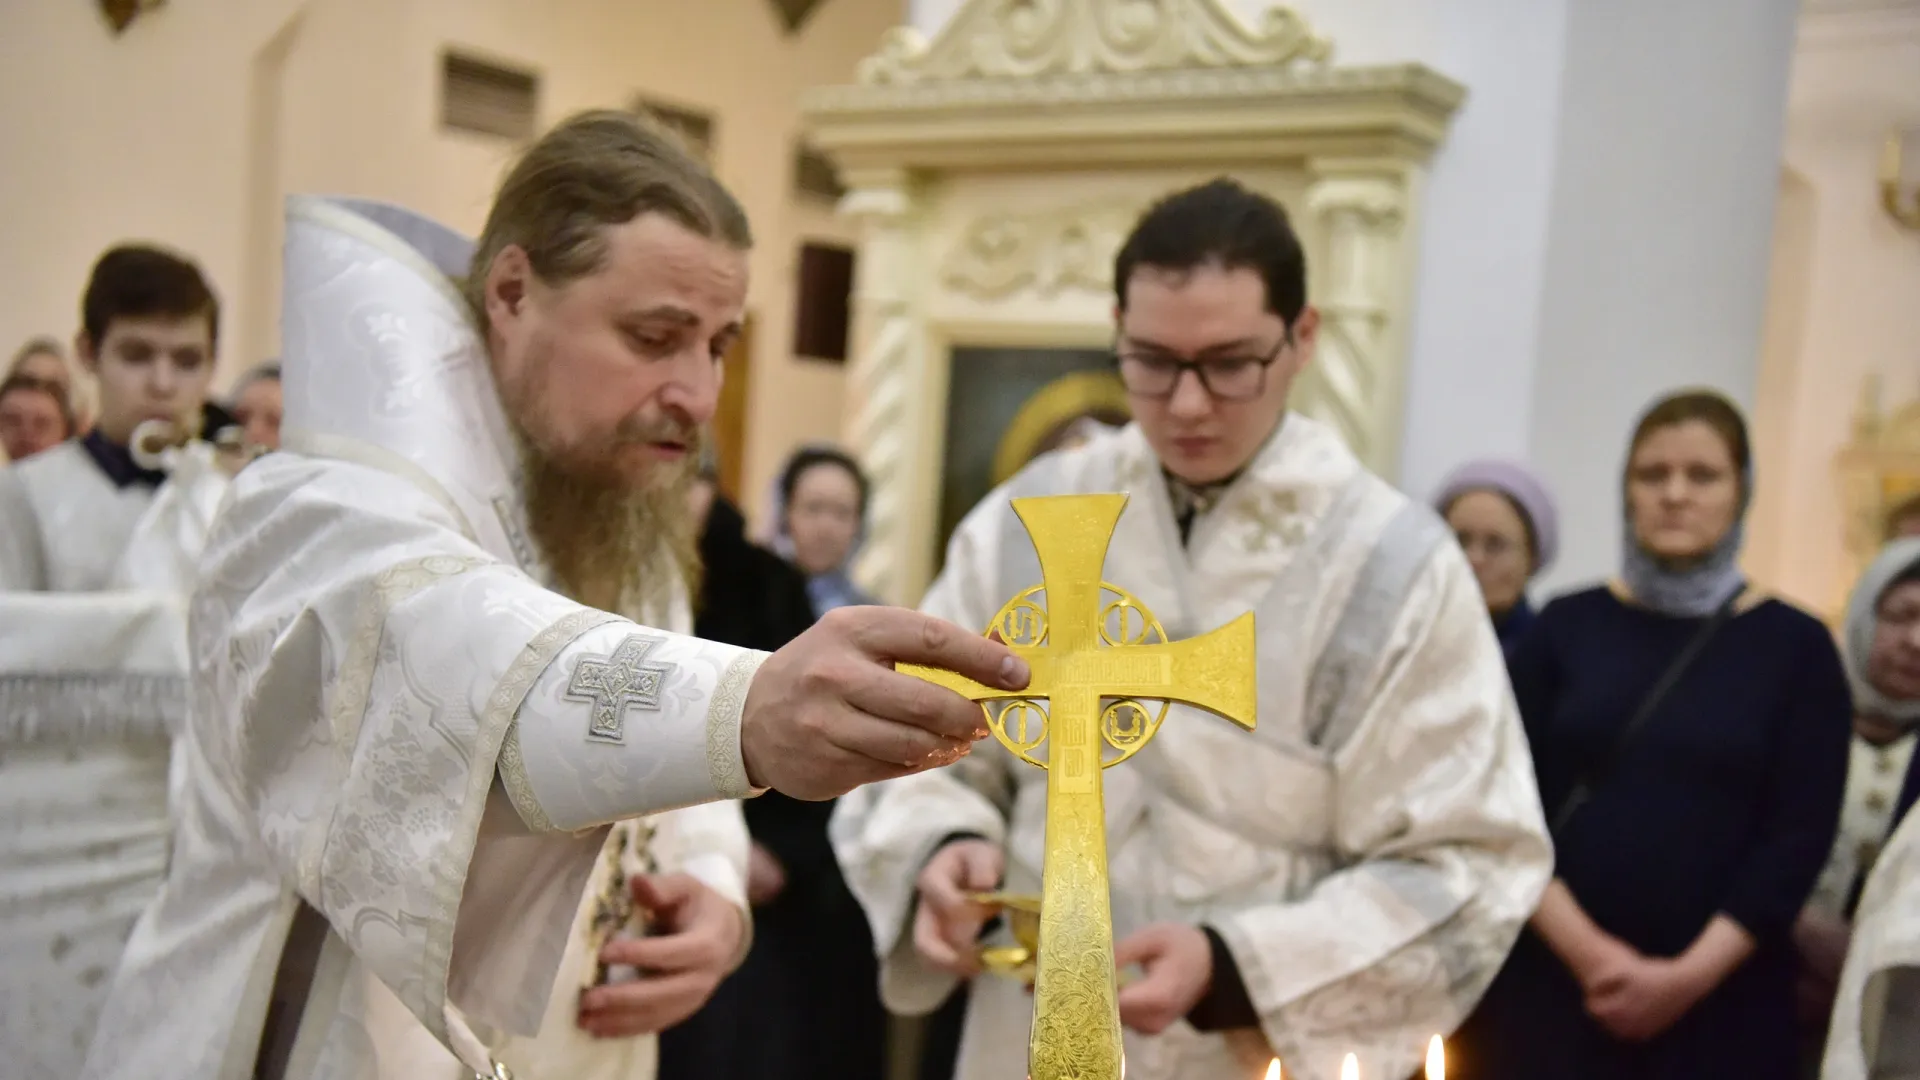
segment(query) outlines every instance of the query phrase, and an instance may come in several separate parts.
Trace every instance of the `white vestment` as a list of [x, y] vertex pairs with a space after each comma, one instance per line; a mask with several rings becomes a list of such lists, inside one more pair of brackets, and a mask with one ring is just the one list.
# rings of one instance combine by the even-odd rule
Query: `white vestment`
[[[1266, 1049], [1250, 1028], [1230, 1038], [1199, 1033], [1183, 1022], [1157, 1038], [1126, 1034], [1129, 1080], [1213, 1080], [1246, 1072], [1246, 1042], [1279, 1056], [1289, 1078], [1332, 1080], [1346, 1052], [1358, 1054], [1362, 1076], [1399, 1078], [1415, 1071], [1431, 1035], [1449, 1033], [1471, 1009], [1500, 966], [1550, 875], [1551, 858], [1530, 762], [1498, 646], [1468, 564], [1437, 518], [1366, 472], [1326, 426], [1293, 414], [1213, 508], [1198, 518], [1183, 549], [1159, 462], [1135, 425], [1040, 459], [981, 503], [961, 524], [923, 609], [969, 627], [986, 628], [1006, 599], [1041, 580], [1031, 545], [1006, 500], [1022, 495], [1117, 491], [1131, 493], [1105, 561], [1104, 579], [1137, 595], [1175, 639], [1198, 635], [1254, 610], [1258, 630], [1257, 729], [1250, 734], [1202, 711], [1176, 705], [1148, 747], [1104, 775], [1115, 936], [1163, 920], [1215, 928], [1232, 954], [1261, 1022]], [[839, 802], [832, 833], [850, 884], [867, 908], [883, 963], [882, 996], [895, 1012], [926, 1012], [952, 988], [913, 951], [910, 930], [916, 873], [943, 838], [969, 832], [1006, 845], [1008, 889], [1039, 891], [1046, 778], [987, 740], [957, 766], [859, 790]], [[1013, 982], [988, 976], [974, 983], [958, 1067], [958, 1080], [1000, 1080], [1024, 1075], [1032, 998]]]
[[162, 592], [118, 592], [86, 594], [0, 593], [0, 1048], [0, 1071], [11, 1080], [71, 1080], [79, 1071], [115, 966], [135, 919], [158, 890], [167, 865], [169, 737], [185, 722], [187, 663], [185, 597]]
[[[236, 477], [205, 554], [191, 612], [193, 695], [183, 747], [188, 773], [166, 885], [135, 927], [82, 1075], [93, 1080], [243, 1080], [251, 1075], [289, 928], [303, 902], [327, 923], [284, 1075], [305, 1080], [432, 1080], [450, 1048], [468, 1071], [491, 1072], [495, 1050], [536, 1033], [557, 992], [559, 970], [611, 822], [750, 795], [738, 743], [740, 710], [763, 655], [642, 626], [543, 589], [524, 519], [515, 446], [477, 333], [452, 279], [466, 271], [470, 241], [391, 206], [294, 198], [286, 236], [283, 450], [255, 461]], [[737, 805], [705, 808], [740, 829]]]
[[1889, 833], [1917, 738], [1911, 732], [1880, 746], [1856, 735], [1853, 740], [1837, 836], [1808, 905], [1833, 916], [1843, 916], [1859, 879], [1870, 872]]
[[117, 487], [76, 438], [0, 469], [0, 591], [94, 592], [112, 587], [114, 572], [135, 531], [155, 501], [156, 489], [140, 483]]
[[1838, 987], [1821, 1076], [1823, 1080], [1920, 1080], [1920, 813], [1909, 813], [1882, 851], [1866, 883], [1855, 918], [1853, 936]]
[[[136, 917], [158, 891], [167, 863], [169, 790], [170, 740], [184, 728], [187, 696], [186, 608], [192, 570], [227, 482], [204, 443], [168, 452], [170, 478], [157, 489], [115, 489], [86, 453], [70, 442], [47, 469], [32, 469], [13, 491], [30, 493], [32, 512], [10, 534], [34, 537], [43, 523], [60, 523], [42, 559], [39, 540], [12, 549], [33, 554], [38, 580], [17, 574], [22, 590], [0, 591], [0, 859], [0, 1038], [11, 1080], [70, 1080], [80, 1070], [111, 976]], [[122, 509], [140, 510], [130, 522], [114, 516]]]

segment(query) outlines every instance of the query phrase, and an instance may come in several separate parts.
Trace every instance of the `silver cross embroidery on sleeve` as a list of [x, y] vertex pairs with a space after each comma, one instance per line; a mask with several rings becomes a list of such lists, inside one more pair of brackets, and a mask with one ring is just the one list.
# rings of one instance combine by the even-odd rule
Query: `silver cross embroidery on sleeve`
[[589, 739], [614, 743], [624, 742], [624, 712], [629, 706], [651, 711], [660, 711], [660, 690], [665, 679], [676, 667], [671, 664], [648, 664], [643, 661], [664, 639], [632, 633], [608, 656], [582, 656], [577, 662], [564, 697], [591, 704], [592, 715], [587, 734]]

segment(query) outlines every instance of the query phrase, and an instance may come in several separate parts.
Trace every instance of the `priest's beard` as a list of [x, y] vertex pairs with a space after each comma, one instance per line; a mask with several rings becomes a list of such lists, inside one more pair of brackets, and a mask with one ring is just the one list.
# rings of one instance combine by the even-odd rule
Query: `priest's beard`
[[[535, 393], [531, 400], [502, 389], [521, 447], [529, 530], [562, 592], [599, 610], [662, 617], [679, 587], [691, 598], [699, 586], [699, 559], [686, 494], [693, 477], [700, 436], [698, 429], [669, 420], [645, 421], [631, 417], [612, 437], [590, 444], [557, 449], [544, 437], [543, 404]], [[691, 448], [682, 463], [657, 465], [638, 483], [617, 467], [619, 456], [634, 444], [665, 438], [683, 441]]]

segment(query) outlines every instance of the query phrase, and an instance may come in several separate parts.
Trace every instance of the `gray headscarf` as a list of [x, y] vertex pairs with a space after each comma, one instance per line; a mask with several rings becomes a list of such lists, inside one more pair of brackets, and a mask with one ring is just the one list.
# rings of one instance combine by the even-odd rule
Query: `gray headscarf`
[[1920, 538], [1903, 538], [1889, 543], [1862, 574], [1850, 597], [1845, 616], [1844, 639], [1847, 668], [1857, 711], [1892, 721], [1905, 728], [1920, 724], [1920, 699], [1901, 700], [1890, 698], [1871, 684], [1867, 677], [1868, 657], [1878, 624], [1878, 607], [1885, 594], [1895, 585], [1920, 575]]

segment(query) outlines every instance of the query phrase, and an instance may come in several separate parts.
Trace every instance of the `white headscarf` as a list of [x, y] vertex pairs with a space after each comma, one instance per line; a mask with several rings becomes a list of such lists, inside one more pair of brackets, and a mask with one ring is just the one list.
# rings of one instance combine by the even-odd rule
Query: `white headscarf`
[[1902, 538], [1889, 543], [1868, 567], [1856, 584], [1849, 600], [1844, 623], [1844, 641], [1847, 667], [1857, 711], [1891, 720], [1906, 728], [1920, 723], [1920, 699], [1893, 699], [1872, 685], [1867, 676], [1868, 658], [1878, 624], [1878, 607], [1886, 592], [1897, 583], [1920, 572], [1920, 538]]

